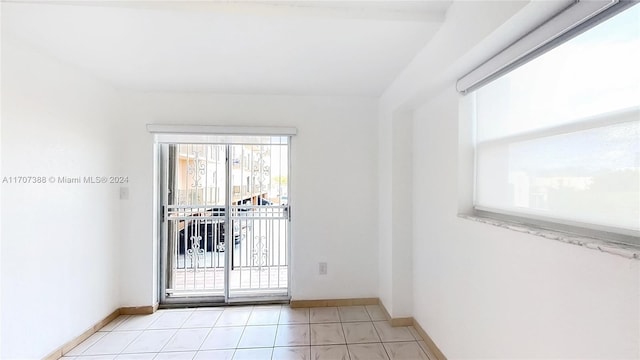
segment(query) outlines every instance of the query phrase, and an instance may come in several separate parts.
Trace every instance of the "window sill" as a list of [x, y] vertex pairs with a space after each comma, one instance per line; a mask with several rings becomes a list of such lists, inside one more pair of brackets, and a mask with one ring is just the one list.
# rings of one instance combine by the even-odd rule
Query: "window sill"
[[498, 220], [496, 219], [465, 214], [458, 214], [458, 217], [464, 219], [486, 224], [496, 226], [510, 230], [528, 234], [579, 246], [631, 259], [640, 260], [640, 247], [624, 244], [606, 241], [601, 239], [567, 233], [559, 231], [555, 231], [547, 229], [537, 228], [530, 225], [513, 221]]

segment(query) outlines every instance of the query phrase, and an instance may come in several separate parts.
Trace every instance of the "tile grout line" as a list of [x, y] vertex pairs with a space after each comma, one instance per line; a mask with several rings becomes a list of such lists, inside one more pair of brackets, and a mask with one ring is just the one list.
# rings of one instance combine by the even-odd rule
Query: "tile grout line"
[[243, 337], [246, 330], [247, 324], [255, 308], [254, 306], [251, 306], [251, 310], [247, 319], [243, 326], [242, 332], [239, 338], [237, 343], [236, 343], [234, 351], [234, 356], [233, 354], [232, 359], [234, 358], [239, 348], [240, 343]]
[[[109, 334], [138, 331], [140, 332], [124, 345], [121, 350], [114, 352], [108, 355], [119, 356], [130, 353], [125, 351], [130, 345], [139, 339], [143, 334], [152, 332], [156, 330], [175, 330], [175, 332], [166, 343], [162, 346], [158, 352], [154, 351], [158, 357], [162, 353], [168, 353], [168, 351], [164, 351], [169, 343], [176, 338], [179, 331], [183, 329], [190, 330], [201, 329], [201, 327], [189, 328], [183, 328], [184, 324], [197, 313], [193, 312], [181, 322], [179, 327], [171, 327], [159, 329], [151, 329], [152, 326], [160, 321], [164, 314], [162, 314], [140, 330], [117, 330], [138, 317], [130, 316], [124, 319], [117, 325], [113, 329], [104, 331], [105, 335], [103, 337]], [[386, 348], [379, 329], [375, 326], [375, 322], [370, 311], [364, 306], [368, 319], [363, 321], [351, 321], [345, 322], [338, 306], [337, 308], [340, 328], [343, 332], [343, 339], [349, 358], [352, 358], [348, 341], [346, 335], [345, 324], [358, 323], [370, 323], [374, 328], [374, 332], [379, 338], [379, 342], [375, 342], [355, 343], [350, 345], [379, 343], [383, 346], [386, 356], [390, 358], [389, 352]], [[254, 326], [264, 325], [275, 326], [275, 333], [273, 341], [269, 347], [272, 352], [272, 358], [277, 345], [277, 337], [280, 332], [282, 325], [296, 325], [294, 324], [279, 324], [284, 316], [282, 312], [285, 308], [281, 306], [278, 313], [276, 324], [257, 324]], [[205, 341], [211, 334], [213, 330], [220, 321], [222, 314], [215, 319], [212, 325], [206, 327], [207, 331], [198, 347], [193, 349], [196, 357], [199, 352], [204, 351], [202, 347]], [[281, 347], [303, 347], [311, 351], [313, 347], [311, 343], [311, 308], [306, 308], [307, 311], [308, 323], [298, 325], [306, 325], [309, 332], [309, 345], [284, 345]], [[253, 326], [248, 324], [250, 317], [255, 314], [256, 307], [251, 307], [247, 321], [245, 322], [237, 344], [234, 348], [228, 350], [234, 350], [232, 356], [235, 356], [240, 345], [240, 341], [245, 334], [248, 326]], [[431, 356], [420, 346], [419, 341], [411, 330], [409, 326], [402, 326], [409, 331], [413, 340], [409, 341], [417, 345], [420, 349], [421, 353], [431, 360]], [[75, 356], [87, 356], [86, 352], [102, 340], [102, 338]], [[176, 350], [171, 352], [188, 351], [186, 350]], [[134, 352], [137, 353], [152, 353], [150, 352]], [[397, 342], [408, 342], [406, 341], [394, 341]]]
[[[85, 356], [91, 356], [110, 355], [114, 355], [114, 358], [120, 355], [124, 349], [125, 349], [132, 343], [140, 336], [141, 336], [144, 331], [145, 330], [133, 330], [130, 332], [136, 331], [140, 331], [140, 334], [139, 334], [127, 343], [120, 351], [112, 353], [102, 354], [88, 354]], [[109, 334], [104, 335], [104, 336], [82, 352], [81, 353], [80, 355], [76, 355], [76, 357], [80, 356], [84, 356], [85, 352], [94, 347], [100, 341], [104, 339], [104, 337], [108, 336]], [[124, 332], [126, 331], [121, 331]]]
[[[209, 329], [206, 336], [203, 338], [202, 342], [196, 351], [196, 353], [193, 357], [197, 356], [205, 342], [210, 335], [214, 328], [215, 324], [215, 322]], [[220, 317], [222, 315], [221, 313]], [[194, 313], [195, 315], [195, 310]], [[217, 323], [217, 318], [216, 321]]]
[[272, 353], [271, 359], [272, 358], [273, 360], [273, 350], [275, 349], [275, 345], [278, 333], [279, 327], [278, 325], [280, 317], [282, 310], [282, 306], [280, 306], [280, 309], [278, 313], [278, 318], [276, 321], [276, 329], [273, 340]]
[[380, 339], [381, 342], [380, 343], [382, 346], [383, 350], [384, 350], [386, 355], [388, 359], [391, 359], [391, 356], [390, 356], [388, 351], [384, 344], [382, 337], [380, 334], [380, 333], [375, 325], [375, 323], [376, 322], [372, 321], [373, 327], [377, 334]]
[[[173, 338], [177, 336], [178, 332], [177, 329], [176, 331], [170, 338], [162, 347], [158, 353], [158, 354], [162, 353], [165, 347], [170, 343]], [[162, 316], [159, 316], [158, 319], [154, 320], [149, 326], [150, 326]], [[158, 356], [157, 354], [156, 357]], [[155, 357], [154, 358], [155, 360]]]
[[344, 328], [344, 323], [341, 321], [340, 323], [343, 334], [343, 337], [345, 341], [345, 347], [347, 351], [347, 355], [349, 358], [351, 360], [351, 354], [349, 349], [349, 345], [346, 338], [346, 334]]

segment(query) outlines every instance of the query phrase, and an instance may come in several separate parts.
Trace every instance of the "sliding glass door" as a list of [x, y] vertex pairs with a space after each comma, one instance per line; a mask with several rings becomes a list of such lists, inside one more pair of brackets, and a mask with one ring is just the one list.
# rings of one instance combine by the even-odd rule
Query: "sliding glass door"
[[225, 136], [219, 143], [177, 142], [158, 144], [161, 155], [161, 220], [160, 259], [161, 264], [160, 299], [162, 304], [220, 303], [287, 300], [289, 296], [289, 248], [290, 241], [289, 172], [289, 137], [233, 137]]

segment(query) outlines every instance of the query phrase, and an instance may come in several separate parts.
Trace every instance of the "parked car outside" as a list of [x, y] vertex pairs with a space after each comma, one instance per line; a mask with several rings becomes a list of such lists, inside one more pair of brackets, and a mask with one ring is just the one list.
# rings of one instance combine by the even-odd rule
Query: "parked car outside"
[[[178, 238], [178, 253], [183, 254], [188, 250], [192, 248], [192, 243], [191, 239], [195, 236], [199, 241], [200, 248], [208, 252], [223, 252], [225, 248], [225, 240], [226, 236], [225, 231], [225, 220], [197, 219], [191, 220], [185, 220], [182, 227], [179, 231]], [[234, 229], [234, 245], [239, 244], [241, 239], [241, 231], [237, 222], [232, 221]], [[219, 216], [225, 214], [225, 208], [214, 208], [207, 211], [208, 216], [214, 215]], [[189, 238], [185, 240], [185, 234]]]

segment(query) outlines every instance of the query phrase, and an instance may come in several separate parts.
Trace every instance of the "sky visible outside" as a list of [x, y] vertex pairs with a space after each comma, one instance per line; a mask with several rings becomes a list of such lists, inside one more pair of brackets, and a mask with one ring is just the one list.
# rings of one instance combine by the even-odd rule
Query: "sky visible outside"
[[[636, 5], [548, 52], [476, 91], [478, 162], [477, 193], [478, 205], [513, 210], [518, 209], [552, 217], [636, 230], [640, 230], [640, 6]], [[596, 119], [598, 124], [567, 132], [566, 126]], [[626, 121], [611, 121], [614, 115]]]

